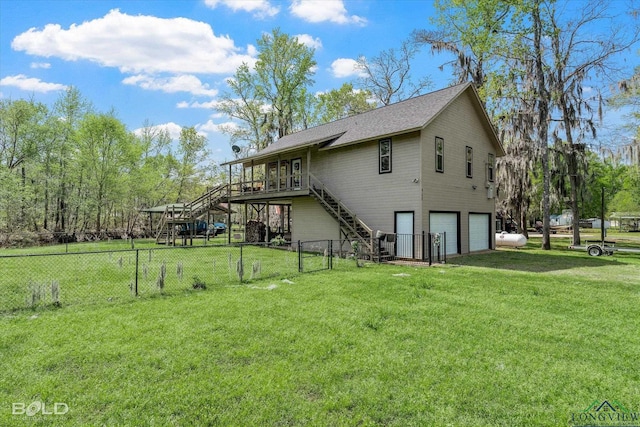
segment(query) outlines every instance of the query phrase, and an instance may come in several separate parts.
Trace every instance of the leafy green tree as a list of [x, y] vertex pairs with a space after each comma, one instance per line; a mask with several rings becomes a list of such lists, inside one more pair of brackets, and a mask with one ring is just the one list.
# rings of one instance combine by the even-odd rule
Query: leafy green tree
[[129, 170], [135, 156], [133, 148], [133, 136], [127, 131], [125, 126], [112, 114], [89, 114], [82, 120], [78, 133], [78, 153], [80, 165], [85, 172], [82, 204], [84, 209], [84, 218], [85, 224], [90, 223], [90, 216], [94, 216], [95, 220], [93, 223], [97, 232], [103, 231], [103, 225], [108, 225], [108, 218], [118, 200], [118, 195], [123, 193], [122, 178]]
[[611, 202], [618, 192], [622, 189], [625, 176], [628, 172], [628, 166], [609, 158], [602, 158], [591, 151], [587, 153], [589, 170], [585, 180], [584, 191], [582, 199], [582, 207], [583, 217], [588, 218], [596, 218], [601, 216], [601, 200], [602, 190], [604, 187], [605, 207], [612, 207]]
[[265, 34], [257, 42], [259, 53], [255, 68], [258, 83], [256, 87], [259, 97], [264, 100], [271, 109], [273, 122], [279, 138], [300, 129], [299, 124], [294, 122], [294, 118], [304, 101], [305, 89], [314, 83], [312, 78], [316, 64], [314, 57], [314, 50], [299, 42], [296, 38], [283, 33], [278, 29], [274, 29], [271, 34]]
[[77, 142], [77, 135], [81, 120], [94, 109], [91, 103], [85, 99], [76, 87], [70, 86], [55, 102], [52, 113], [56, 135], [55, 153], [52, 153], [52, 159], [58, 163], [51, 166], [50, 186], [53, 190], [55, 201], [53, 220], [55, 231], [70, 231], [75, 227], [71, 223], [73, 214], [77, 218], [78, 207], [79, 201], [77, 197], [80, 184], [84, 173], [79, 167], [76, 148]]
[[136, 208], [152, 207], [162, 203], [174, 200], [176, 196], [175, 178], [178, 172], [179, 164], [171, 151], [171, 145], [172, 141], [168, 131], [146, 123], [136, 138], [142, 155], [137, 159], [136, 166], [129, 175], [130, 179], [128, 200]]
[[319, 94], [317, 107], [320, 123], [326, 123], [365, 112], [375, 108], [377, 103], [370, 101], [372, 94], [365, 90], [355, 90], [351, 83], [346, 83], [338, 89], [333, 89], [328, 92]]
[[9, 229], [22, 228], [34, 223], [36, 213], [34, 187], [32, 181], [34, 169], [40, 148], [41, 138], [44, 128], [43, 124], [47, 113], [46, 105], [30, 100], [0, 100], [0, 167], [2, 174], [3, 185], [6, 189], [3, 193], [5, 198], [2, 202], [4, 214], [4, 226]]
[[608, 206], [608, 212], [620, 212], [635, 213], [640, 212], [640, 167], [634, 166], [630, 167], [627, 167], [627, 172], [624, 176], [621, 190], [616, 193]]
[[301, 118], [305, 117], [304, 107], [308, 99], [307, 90], [313, 83], [312, 77], [316, 63], [313, 58], [314, 50], [301, 43], [296, 39], [276, 29], [269, 34], [263, 35], [257, 42], [259, 54], [253, 70], [246, 64], [242, 65], [228, 82], [230, 91], [223, 94], [217, 110], [240, 121], [240, 125], [223, 127], [223, 131], [231, 136], [232, 142], [247, 141], [251, 148], [262, 149], [278, 138], [304, 128]]
[[181, 131], [177, 155], [179, 164], [176, 179], [177, 191], [176, 202], [189, 200], [202, 192], [204, 180], [204, 172], [201, 165], [207, 161], [206, 138], [198, 133], [194, 127], [184, 127]]
[[260, 99], [256, 86], [255, 77], [247, 64], [242, 64], [237, 70], [234, 76], [226, 81], [231, 91], [222, 94], [221, 99], [216, 108], [220, 112], [233, 119], [237, 120], [239, 124], [222, 125], [220, 128], [222, 132], [230, 136], [231, 144], [241, 144], [246, 141], [249, 147], [256, 149], [264, 148], [273, 140], [272, 123], [269, 119], [270, 114], [264, 100]]

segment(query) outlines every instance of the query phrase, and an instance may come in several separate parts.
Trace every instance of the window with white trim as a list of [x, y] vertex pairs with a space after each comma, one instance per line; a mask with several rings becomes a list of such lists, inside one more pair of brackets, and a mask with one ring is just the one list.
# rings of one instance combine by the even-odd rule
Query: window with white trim
[[487, 181], [490, 182], [494, 182], [495, 176], [495, 155], [491, 153], [488, 154], [487, 173]]
[[379, 141], [379, 174], [385, 173], [389, 173], [392, 171], [391, 152], [392, 149], [391, 144], [391, 139], [384, 139]]
[[444, 172], [444, 142], [443, 138], [435, 137], [435, 166], [436, 172]]
[[471, 178], [473, 177], [473, 148], [468, 146], [466, 148], [466, 177]]

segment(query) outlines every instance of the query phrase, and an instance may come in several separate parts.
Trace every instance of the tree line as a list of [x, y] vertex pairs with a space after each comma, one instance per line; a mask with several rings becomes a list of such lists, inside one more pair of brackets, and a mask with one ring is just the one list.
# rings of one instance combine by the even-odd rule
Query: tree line
[[167, 132], [146, 124], [139, 133], [129, 132], [114, 112], [98, 113], [76, 88], [70, 86], [51, 107], [31, 99], [0, 100], [0, 230], [7, 232], [19, 230], [62, 232], [70, 234], [89, 231], [100, 232], [116, 229], [129, 234], [138, 224], [140, 209], [163, 203], [175, 202], [198, 195], [206, 185], [205, 172], [201, 161], [206, 158], [206, 139], [190, 127], [183, 128], [176, 145]]

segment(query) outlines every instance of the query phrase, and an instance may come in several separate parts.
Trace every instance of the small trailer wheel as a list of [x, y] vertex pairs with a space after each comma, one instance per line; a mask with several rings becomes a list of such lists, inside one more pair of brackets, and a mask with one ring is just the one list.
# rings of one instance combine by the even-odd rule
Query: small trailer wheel
[[587, 249], [588, 254], [591, 256], [601, 256], [603, 253], [603, 249], [598, 245], [590, 245]]

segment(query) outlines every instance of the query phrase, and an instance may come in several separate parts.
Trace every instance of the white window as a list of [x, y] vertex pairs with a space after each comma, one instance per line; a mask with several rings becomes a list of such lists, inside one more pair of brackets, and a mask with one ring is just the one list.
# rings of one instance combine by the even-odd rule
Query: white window
[[437, 137], [435, 139], [435, 164], [436, 172], [444, 172], [444, 142], [443, 138]]
[[495, 176], [495, 155], [490, 153], [489, 155], [488, 153], [487, 174], [487, 178], [488, 182], [494, 182]]
[[379, 141], [379, 174], [386, 173], [390, 173], [392, 169], [391, 168], [392, 164], [391, 159], [391, 139], [384, 139]]

